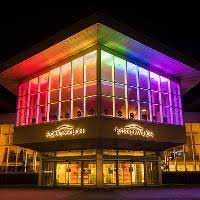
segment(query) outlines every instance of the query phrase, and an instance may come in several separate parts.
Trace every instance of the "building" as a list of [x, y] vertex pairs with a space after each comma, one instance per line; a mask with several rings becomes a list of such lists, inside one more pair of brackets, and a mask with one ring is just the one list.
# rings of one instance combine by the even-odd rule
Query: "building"
[[[156, 185], [161, 184], [161, 166], [162, 152], [167, 149], [174, 148], [185, 143], [186, 139], [181, 98], [182, 92], [187, 91], [199, 81], [200, 73], [193, 62], [188, 63], [185, 57], [175, 56], [175, 53], [163, 48], [147, 39], [140, 36], [130, 28], [111, 19], [106, 19], [101, 16], [93, 16], [83, 20], [34, 47], [2, 64], [0, 74], [0, 83], [18, 96], [17, 105], [17, 117], [13, 143], [18, 146], [36, 151], [40, 153], [38, 185], [56, 185], [98, 187], [132, 185]], [[34, 166], [37, 167], [36, 160]]]

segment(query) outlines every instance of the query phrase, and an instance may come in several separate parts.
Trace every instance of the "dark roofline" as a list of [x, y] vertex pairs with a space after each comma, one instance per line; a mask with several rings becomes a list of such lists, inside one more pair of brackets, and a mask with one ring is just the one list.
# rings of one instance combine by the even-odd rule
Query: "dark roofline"
[[1, 72], [17, 64], [48, 48], [75, 34], [88, 27], [92, 25], [97, 23], [101, 23], [135, 40], [172, 58], [191, 67], [196, 70], [200, 71], [200, 62], [188, 56], [186, 56], [180, 52], [169, 47], [163, 44], [158, 41], [153, 39], [142, 33], [136, 31], [128, 25], [120, 21], [114, 19], [108, 15], [100, 12], [97, 12], [87, 17], [82, 19], [68, 27], [58, 32], [54, 36], [50, 36], [46, 39], [32, 46], [31, 48], [24, 51], [9, 59], [1, 64], [0, 72]]

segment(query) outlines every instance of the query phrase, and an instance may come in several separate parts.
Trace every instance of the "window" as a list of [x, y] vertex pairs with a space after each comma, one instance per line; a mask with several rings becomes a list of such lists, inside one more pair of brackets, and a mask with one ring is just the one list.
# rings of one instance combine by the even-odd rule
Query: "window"
[[61, 67], [61, 80], [62, 84], [61, 85], [62, 87], [66, 87], [71, 85], [71, 63], [68, 63], [64, 65]]
[[91, 97], [87, 97], [86, 100], [86, 116], [92, 116], [97, 114], [97, 97], [95, 96]]
[[114, 64], [113, 61], [113, 55], [110, 54], [104, 51], [101, 51], [101, 76], [102, 80], [107, 80], [112, 81], [113, 75], [112, 69]]
[[159, 91], [159, 83], [160, 79], [159, 81], [159, 75], [156, 74], [152, 72], [150, 72], [150, 86], [151, 90], [155, 91]]
[[101, 101], [101, 111], [102, 115], [107, 116], [113, 116], [113, 99], [112, 97], [108, 97], [102, 96]]
[[128, 102], [129, 114], [129, 119], [133, 119], [137, 120], [138, 118], [138, 102], [136, 101], [130, 101]]
[[150, 116], [149, 105], [148, 103], [140, 103], [140, 112], [141, 120], [150, 120]]
[[160, 77], [160, 85], [161, 91], [165, 93], [169, 93], [169, 79], [162, 77]]
[[116, 57], [114, 57], [115, 71], [115, 82], [123, 84], [125, 84], [125, 77], [126, 65], [126, 61], [120, 58]]
[[77, 84], [83, 83], [83, 57], [77, 59], [73, 61], [72, 61], [73, 77], [73, 83], [74, 85]]
[[64, 101], [66, 102], [61, 102], [61, 114], [60, 118], [61, 120], [65, 120], [71, 118], [71, 101]]
[[148, 71], [142, 68], [139, 68], [139, 87], [142, 88], [148, 88]]
[[138, 95], [137, 94], [137, 88], [132, 87], [128, 87], [128, 99], [131, 100], [137, 100]]
[[126, 104], [125, 99], [121, 99], [115, 98], [115, 117], [126, 118]]
[[83, 117], [84, 116], [83, 109], [83, 99], [75, 99], [77, 100], [73, 100], [73, 117], [76, 118]]
[[102, 95], [110, 96], [114, 96], [112, 94], [112, 83], [108, 82], [103, 82], [102, 80], [102, 86], [101, 84], [102, 91]]
[[127, 62], [127, 83], [129, 86], [133, 86], [137, 87], [138, 86], [137, 82], [138, 72], [138, 67], [135, 65], [129, 62]]
[[83, 84], [79, 84], [81, 85], [77, 85], [73, 87], [73, 99], [82, 98], [84, 95], [84, 91]]
[[152, 121], [155, 122], [161, 122], [160, 113], [160, 105], [154, 104], [152, 104]]
[[125, 86], [123, 85], [115, 84], [115, 97], [118, 97], [125, 98]]

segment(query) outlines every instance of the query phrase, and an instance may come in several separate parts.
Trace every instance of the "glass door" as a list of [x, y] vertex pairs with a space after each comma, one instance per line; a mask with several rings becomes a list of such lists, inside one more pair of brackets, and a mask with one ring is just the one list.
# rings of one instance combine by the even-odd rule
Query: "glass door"
[[103, 164], [103, 174], [104, 184], [116, 184], [116, 162], [112, 161], [105, 161]]
[[96, 162], [90, 161], [84, 161], [83, 179], [83, 184], [86, 185], [95, 185], [96, 183]]
[[130, 185], [131, 183], [131, 162], [129, 161], [119, 161], [119, 167], [118, 171], [119, 177], [119, 184], [122, 185]]
[[63, 184], [68, 185], [69, 183], [69, 163], [68, 163], [62, 162], [64, 163], [57, 163], [56, 172], [56, 183], [59, 184]]
[[152, 185], [158, 184], [159, 182], [159, 176], [158, 163], [157, 161], [154, 161], [150, 162], [146, 162], [146, 170], [147, 184]]
[[72, 161], [70, 162], [69, 163], [69, 185], [80, 185], [81, 183], [81, 162], [79, 161]]
[[143, 184], [144, 182], [144, 163], [140, 162], [135, 162], [131, 164], [132, 175], [131, 176], [132, 180], [132, 184]]

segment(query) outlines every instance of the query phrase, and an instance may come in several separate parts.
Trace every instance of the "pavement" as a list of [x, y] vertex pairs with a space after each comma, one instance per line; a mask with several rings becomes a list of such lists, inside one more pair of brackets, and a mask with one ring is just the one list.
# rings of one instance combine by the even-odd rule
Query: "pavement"
[[200, 186], [181, 186], [177, 187], [167, 187], [147, 188], [149, 187], [118, 189], [105, 189], [101, 190], [93, 189], [77, 189], [61, 188], [63, 189], [57, 188], [0, 188], [0, 200], [105, 200], [136, 200], [183, 200], [191, 200], [196, 199], [200, 200]]

